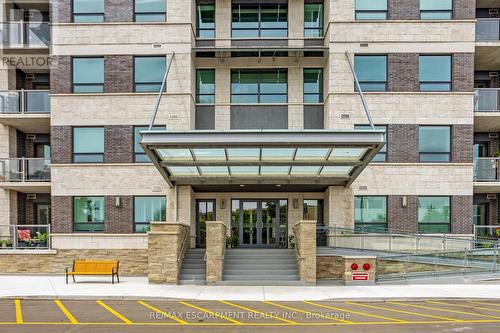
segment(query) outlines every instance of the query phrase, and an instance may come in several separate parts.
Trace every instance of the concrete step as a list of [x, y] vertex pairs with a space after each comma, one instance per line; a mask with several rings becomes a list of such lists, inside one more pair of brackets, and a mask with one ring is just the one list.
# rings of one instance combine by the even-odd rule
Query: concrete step
[[262, 270], [264, 266], [266, 268], [264, 269], [277, 270], [282, 270], [297, 269], [297, 265], [296, 263], [290, 264], [275, 264], [271, 267], [260, 264], [247, 264], [249, 263], [243, 264], [233, 264], [229, 265], [225, 263], [224, 265], [224, 269], [227, 270], [231, 269], [232, 270], [240, 270], [251, 271]]
[[272, 259], [267, 259], [263, 258], [259, 259], [237, 258], [225, 258], [225, 261], [224, 261], [226, 265], [239, 265], [256, 264], [261, 266], [268, 265], [290, 264], [293, 265], [297, 264], [297, 262], [295, 258]]
[[272, 280], [257, 280], [255, 281], [221, 281], [217, 283], [217, 285], [226, 286], [303, 286], [307, 285], [307, 284], [301, 281], [294, 281]]
[[195, 274], [204, 275], [206, 274], [206, 270], [203, 266], [203, 268], [189, 268], [183, 267], [181, 270], [181, 274]]
[[204, 274], [185, 274], [181, 273], [179, 277], [179, 280], [190, 280], [194, 281], [198, 280], [202, 281], [206, 281], [206, 278]]
[[182, 267], [182, 269], [205, 269], [206, 267], [205, 263], [184, 263]]
[[224, 273], [223, 277], [223, 281], [279, 281], [277, 280], [284, 281], [300, 281], [298, 274], [282, 275], [277, 276], [273, 275], [259, 275], [237, 274], [233, 274], [229, 275]]
[[[295, 268], [285, 269], [273, 269], [255, 270], [251, 270], [251, 274], [254, 275], [268, 275], [277, 276], [290, 275], [294, 275], [298, 274], [296, 267]], [[224, 268], [224, 275], [243, 275], [247, 274], [250, 270], [243, 268], [239, 267], [237, 268], [230, 268], [228, 269]]]
[[201, 258], [202, 259], [198, 258], [195, 258], [185, 257], [183, 262], [186, 263], [190, 263], [188, 264], [194, 263], [198, 263], [203, 264], [206, 262]]

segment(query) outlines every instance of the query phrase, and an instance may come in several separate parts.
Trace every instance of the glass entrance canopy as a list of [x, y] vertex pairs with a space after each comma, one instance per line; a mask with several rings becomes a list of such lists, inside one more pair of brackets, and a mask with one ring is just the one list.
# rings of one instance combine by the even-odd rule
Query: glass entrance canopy
[[141, 132], [142, 138], [141, 145], [170, 186], [179, 185], [254, 184], [340, 185], [349, 186], [383, 146], [385, 144], [383, 131], [371, 130], [343, 131], [317, 130], [290, 131], [284, 130], [205, 131], [197, 131], [175, 132], [154, 130]]

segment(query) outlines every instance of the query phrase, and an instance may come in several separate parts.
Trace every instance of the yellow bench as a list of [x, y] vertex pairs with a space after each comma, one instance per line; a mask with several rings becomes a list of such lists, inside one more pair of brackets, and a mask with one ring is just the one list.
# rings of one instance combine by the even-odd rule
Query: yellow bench
[[115, 275], [118, 283], [119, 283], [119, 277], [118, 273], [119, 265], [119, 261], [113, 260], [74, 260], [72, 269], [66, 268], [66, 284], [68, 284], [68, 277], [71, 275], [73, 279], [73, 282], [75, 282], [75, 275], [111, 275], [112, 279], [112, 284], [114, 284], [114, 279]]

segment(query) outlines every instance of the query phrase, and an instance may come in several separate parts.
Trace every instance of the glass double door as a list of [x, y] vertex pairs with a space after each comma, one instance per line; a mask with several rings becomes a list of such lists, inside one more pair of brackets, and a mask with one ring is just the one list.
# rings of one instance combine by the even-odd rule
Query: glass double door
[[280, 215], [279, 204], [280, 204], [279, 200], [241, 200], [239, 210], [240, 214], [239, 219], [239, 247], [278, 247], [280, 238], [279, 231], [280, 222], [279, 219]]

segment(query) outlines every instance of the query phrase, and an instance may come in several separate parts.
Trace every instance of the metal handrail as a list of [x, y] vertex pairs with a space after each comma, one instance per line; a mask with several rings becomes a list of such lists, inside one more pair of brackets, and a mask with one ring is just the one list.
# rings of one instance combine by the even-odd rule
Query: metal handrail
[[183, 256], [186, 250], [186, 244], [188, 244], [188, 243], [187, 239], [189, 238], [190, 240], [190, 229], [188, 229], [184, 236], [183, 241], [182, 239], [181, 249], [178, 254], [177, 261], [179, 262]]

